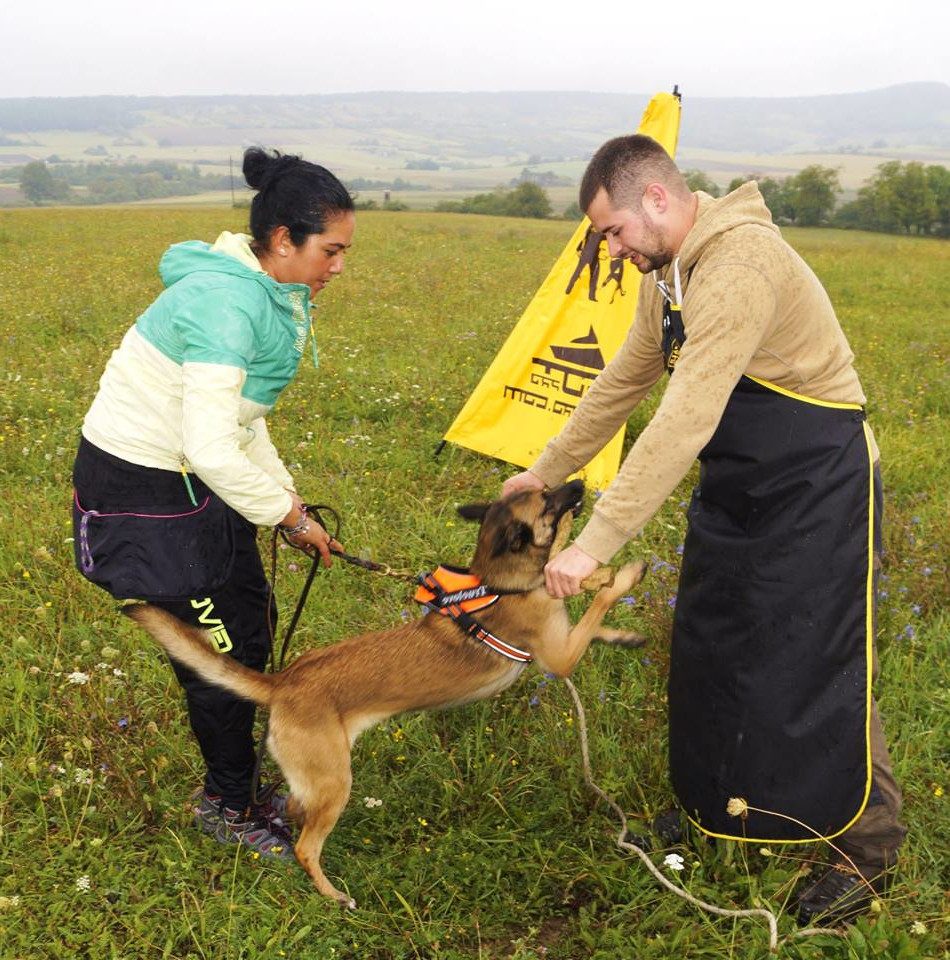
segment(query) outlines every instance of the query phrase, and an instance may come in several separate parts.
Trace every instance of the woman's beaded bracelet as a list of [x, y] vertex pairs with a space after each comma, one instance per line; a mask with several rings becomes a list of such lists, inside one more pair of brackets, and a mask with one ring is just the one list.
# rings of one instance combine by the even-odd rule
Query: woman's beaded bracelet
[[289, 537], [293, 538], [307, 533], [310, 528], [310, 518], [306, 511], [303, 511], [301, 516], [297, 523], [291, 526], [283, 524], [279, 525], [280, 529]]

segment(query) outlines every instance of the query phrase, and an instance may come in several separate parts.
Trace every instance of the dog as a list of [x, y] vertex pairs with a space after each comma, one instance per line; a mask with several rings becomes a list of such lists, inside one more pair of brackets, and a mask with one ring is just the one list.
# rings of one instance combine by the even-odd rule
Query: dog
[[353, 909], [356, 902], [333, 886], [320, 867], [323, 845], [347, 803], [351, 788], [351, 749], [360, 733], [398, 713], [454, 706], [490, 697], [514, 683], [531, 658], [542, 671], [568, 677], [592, 641], [639, 647], [644, 639], [636, 633], [603, 627], [600, 622], [610, 607], [644, 577], [644, 563], [630, 563], [614, 573], [611, 583], [599, 589], [579, 622], [572, 628], [564, 601], [551, 598], [545, 590], [543, 568], [563, 542], [583, 498], [583, 482], [575, 480], [552, 491], [521, 491], [493, 503], [471, 504], [457, 508], [461, 517], [481, 523], [470, 571], [453, 571], [463, 588], [443, 593], [433, 579], [424, 579], [416, 599], [428, 600], [429, 612], [417, 620], [389, 629], [358, 635], [306, 653], [277, 674], [261, 674], [214, 650], [208, 632], [189, 626], [150, 604], [132, 604], [122, 609], [162, 645], [168, 654], [209, 681], [270, 710], [267, 745], [290, 789], [288, 810], [301, 827], [294, 854], [321, 894]]

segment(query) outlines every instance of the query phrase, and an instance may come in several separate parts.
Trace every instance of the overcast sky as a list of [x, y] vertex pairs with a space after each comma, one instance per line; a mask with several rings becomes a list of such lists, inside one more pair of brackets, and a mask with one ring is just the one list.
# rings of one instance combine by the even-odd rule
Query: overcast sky
[[862, 91], [912, 81], [950, 82], [950, 1], [850, 2], [843, 0], [746, 0], [605, 2], [546, 0], [389, 0], [164, 0], [149, 4], [125, 0], [0, 0], [0, 97], [136, 94], [140, 95], [329, 93], [380, 90], [456, 91], [581, 90], [646, 93], [678, 84], [686, 97], [810, 95]]

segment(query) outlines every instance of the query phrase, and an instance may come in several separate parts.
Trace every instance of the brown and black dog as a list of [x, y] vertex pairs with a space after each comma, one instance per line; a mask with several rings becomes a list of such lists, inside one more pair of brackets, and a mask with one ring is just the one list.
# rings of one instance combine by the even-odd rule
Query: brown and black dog
[[[215, 651], [205, 632], [188, 626], [155, 606], [134, 603], [123, 610], [162, 644], [168, 654], [209, 681], [270, 710], [268, 746], [290, 789], [290, 811], [302, 826], [294, 854], [321, 893], [353, 908], [355, 903], [331, 884], [319, 865], [323, 845], [347, 803], [351, 787], [351, 748], [361, 732], [399, 713], [452, 706], [489, 697], [514, 683], [526, 664], [505, 657], [436, 611], [394, 628], [359, 635], [307, 653], [276, 675], [256, 672]], [[470, 573], [503, 594], [491, 605], [477, 612], [478, 624], [493, 636], [531, 655], [541, 670], [567, 677], [593, 640], [630, 646], [643, 643], [639, 634], [601, 627], [602, 617], [617, 600], [643, 578], [644, 564], [629, 564], [616, 572], [611, 584], [600, 588], [579, 623], [572, 628], [564, 601], [550, 598], [544, 586], [543, 567], [559, 547], [583, 496], [583, 483], [574, 481], [552, 491], [523, 491], [491, 504], [474, 504], [458, 508], [462, 517], [482, 522]]]

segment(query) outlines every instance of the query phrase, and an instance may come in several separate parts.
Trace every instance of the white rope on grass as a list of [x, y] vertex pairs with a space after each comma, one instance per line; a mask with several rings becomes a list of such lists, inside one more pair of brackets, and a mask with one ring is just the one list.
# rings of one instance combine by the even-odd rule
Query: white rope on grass
[[593, 781], [590, 765], [585, 711], [575, 687], [568, 678], [563, 678], [573, 698], [578, 716], [585, 784], [612, 808], [621, 821], [621, 828], [617, 838], [618, 848], [637, 854], [659, 882], [673, 893], [705, 911], [719, 915], [739, 918], [748, 917], [761, 917], [767, 920], [769, 927], [769, 950], [774, 953], [777, 949], [778, 941], [777, 919], [770, 910], [763, 908], [755, 908], [742, 910], [722, 908], [699, 899], [667, 879], [654, 864], [645, 851], [636, 845], [625, 840], [627, 832], [627, 818], [620, 806]]

